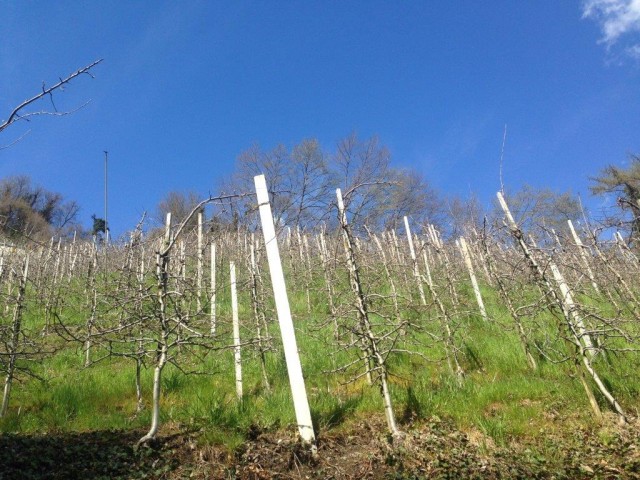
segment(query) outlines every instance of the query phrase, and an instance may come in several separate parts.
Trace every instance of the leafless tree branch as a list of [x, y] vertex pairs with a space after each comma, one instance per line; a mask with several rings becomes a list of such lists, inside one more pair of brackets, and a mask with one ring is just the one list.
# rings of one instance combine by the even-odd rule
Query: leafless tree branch
[[[95, 77], [89, 71], [104, 60], [100, 59], [80, 69], [63, 79], [61, 78], [57, 83], [50, 87], [46, 88], [44, 84], [40, 93], [24, 101], [19, 105], [13, 109], [8, 118], [0, 123], [0, 132], [4, 131], [9, 126], [19, 120], [26, 119], [31, 116], [40, 115], [46, 115], [63, 116], [78, 110], [78, 109], [68, 112], [58, 112], [53, 101], [53, 93], [55, 90], [62, 89], [64, 85], [70, 83], [73, 79], [85, 73], [93, 78]], [[31, 112], [24, 114], [20, 113], [23, 109], [39, 100], [48, 95], [55, 111], [51, 112], [47, 111]], [[84, 107], [87, 103], [78, 108]]]

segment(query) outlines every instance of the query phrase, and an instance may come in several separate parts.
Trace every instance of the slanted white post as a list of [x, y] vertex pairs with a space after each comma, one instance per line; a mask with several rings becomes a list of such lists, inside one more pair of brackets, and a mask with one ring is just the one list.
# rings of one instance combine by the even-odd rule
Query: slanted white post
[[180, 264], [179, 273], [182, 280], [184, 283], [186, 280], [186, 248], [184, 240], [181, 240], [179, 244], [180, 248]]
[[421, 241], [421, 247], [423, 258], [423, 260], [425, 267], [426, 276], [427, 284], [430, 288], [430, 289], [434, 286], [430, 271], [430, 269], [427, 252], [427, 245], [423, 242], [425, 241]]
[[402, 264], [403, 259], [402, 258], [398, 240], [394, 229], [392, 229], [391, 232], [391, 236], [395, 250], [396, 250], [398, 258], [398, 262]]
[[216, 247], [215, 243], [212, 243], [210, 248], [211, 252], [210, 259], [210, 333], [212, 336], [215, 335], [216, 329]]
[[586, 248], [574, 228], [572, 221], [569, 218], [567, 221], [572, 236], [577, 247], [584, 266], [595, 292], [598, 294], [601, 294], [598, 284], [596, 283], [594, 275], [590, 267], [589, 262], [587, 255], [585, 251]]
[[197, 217], [198, 228], [197, 231], [197, 294], [196, 303], [197, 301], [197, 311], [199, 315], [201, 312], [202, 280], [203, 274], [203, 258], [204, 254], [203, 249], [203, 212], [199, 210]]
[[442, 247], [439, 237], [435, 228], [432, 224], [428, 224], [427, 229], [430, 237], [433, 244], [436, 248], [441, 249]]
[[299, 432], [303, 441], [311, 445], [315, 452], [315, 436], [296, 340], [280, 256], [271, 209], [269, 202], [268, 192], [264, 175], [254, 177], [261, 221], [273, 290], [285, 357]]
[[625, 245], [624, 241], [619, 231], [616, 231], [614, 235], [615, 241], [623, 256], [623, 258], [625, 253], [624, 250], [623, 245]]
[[584, 345], [584, 347], [589, 357], [593, 357], [594, 353], [593, 343], [589, 334], [586, 329], [583, 321], [574, 302], [571, 291], [559, 269], [554, 262], [550, 261], [549, 266], [555, 280], [561, 292], [563, 305], [575, 322], [575, 328], [577, 329], [578, 337]]
[[413, 265], [413, 272], [418, 288], [420, 296], [421, 303], [424, 307], [427, 304], [420, 273], [415, 251], [411, 232], [407, 216], [404, 216], [404, 223], [412, 261]]
[[235, 374], [236, 384], [236, 393], [239, 400], [241, 400], [243, 396], [242, 366], [241, 359], [241, 351], [239, 326], [238, 307], [236, 281], [236, 271], [234, 262], [230, 262], [230, 273], [231, 295], [232, 307], [233, 329], [234, 355]]
[[[517, 226], [502, 195], [498, 192], [497, 197], [507, 219], [512, 235], [519, 244], [533, 272], [543, 284], [551, 296], [561, 308], [570, 333], [574, 338], [575, 344], [579, 349], [578, 355], [586, 371], [579, 371], [581, 378], [586, 373], [590, 375], [600, 391], [617, 412], [622, 423], [627, 423], [626, 415], [607, 387], [600, 378], [591, 361], [593, 350], [591, 339], [585, 328], [581, 318], [575, 308], [570, 290], [556, 265], [548, 259], [549, 265], [557, 285], [561, 292], [563, 298], [559, 297], [535, 259], [533, 257], [523, 237], [523, 233]], [[582, 382], [595, 414], [600, 417], [600, 411], [594, 396], [586, 381]]]
[[480, 312], [482, 316], [485, 321], [487, 320], [487, 315], [486, 311], [481, 294], [476, 277], [473, 267], [470, 254], [464, 237], [459, 237], [459, 248], [462, 254], [465, 264], [467, 268], [474, 292]]

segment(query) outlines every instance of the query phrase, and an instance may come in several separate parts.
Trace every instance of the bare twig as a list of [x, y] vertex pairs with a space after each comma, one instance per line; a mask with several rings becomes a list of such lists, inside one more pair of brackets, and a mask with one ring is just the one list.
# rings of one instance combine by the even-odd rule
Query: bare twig
[[10, 143], [6, 145], [0, 146], [0, 150], [3, 150], [11, 147], [19, 142], [31, 132], [31, 130], [30, 129], [25, 132], [19, 137]]
[[[21, 104], [14, 108], [6, 120], [0, 123], [0, 133], [13, 123], [21, 119], [26, 119], [31, 116], [40, 115], [46, 115], [63, 116], [78, 110], [68, 112], [58, 112], [53, 101], [53, 92], [58, 89], [62, 89], [64, 85], [69, 83], [74, 79], [82, 74], [86, 74], [94, 78], [90, 71], [95, 66], [103, 61], [103, 59], [99, 59], [88, 65], [79, 69], [65, 78], [60, 80], [53, 86], [46, 88], [43, 83], [42, 91], [36, 95], [22, 102]], [[54, 112], [44, 111], [32, 112], [21, 114], [21, 110], [36, 102], [45, 96], [49, 96], [53, 106]], [[87, 103], [78, 108], [84, 107]]]

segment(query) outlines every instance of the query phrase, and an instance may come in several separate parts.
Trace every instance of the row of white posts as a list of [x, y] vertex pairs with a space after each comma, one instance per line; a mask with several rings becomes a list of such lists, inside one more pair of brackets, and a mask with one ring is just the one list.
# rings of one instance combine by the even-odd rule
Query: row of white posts
[[[258, 175], [254, 179], [262, 228], [274, 294], [275, 302], [296, 417], [299, 433], [303, 441], [315, 448], [315, 437], [297, 345], [291, 314], [274, 224], [264, 175]], [[242, 377], [240, 351], [239, 327], [237, 315], [237, 303], [235, 265], [231, 263], [230, 267], [233, 319], [234, 351], [237, 395], [242, 398]], [[460, 249], [469, 273], [476, 298], [483, 318], [488, 318], [486, 313], [465, 240], [461, 237], [459, 241]], [[426, 305], [426, 299], [408, 220], [405, 216], [404, 221], [410, 249], [414, 273], [420, 295], [421, 304]], [[212, 332], [215, 327], [215, 313], [212, 309]], [[337, 192], [339, 204], [342, 204], [339, 189]], [[215, 247], [212, 247], [212, 258], [215, 258]], [[216, 291], [212, 284], [212, 292]]]
[[[264, 174], [254, 178], [259, 210], [278, 319], [299, 433], [302, 440], [311, 447], [312, 454], [317, 451], [315, 436], [297, 345], [272, 214]], [[243, 393], [241, 350], [236, 275], [236, 267], [234, 262], [230, 262], [230, 277], [233, 329], [233, 344], [236, 390], [237, 398], [242, 399]], [[170, 231], [171, 225], [171, 214], [167, 213], [163, 251], [157, 254], [158, 278], [163, 289], [160, 296], [162, 315], [164, 319], [164, 299], [166, 295], [166, 282], [162, 282], [161, 278], [166, 275], [167, 254], [173, 242]], [[163, 343], [162, 357], [154, 372], [154, 406], [151, 430], [137, 443], [141, 443], [154, 437], [158, 429], [159, 417], [158, 401], [159, 397], [160, 373], [166, 361], [166, 342]], [[210, 331], [213, 336], [216, 330], [216, 246], [211, 244]], [[202, 288], [201, 278], [203, 265], [202, 250], [202, 213], [198, 214], [198, 299]], [[198, 300], [198, 312], [202, 306]], [[182, 246], [182, 257], [184, 257], [184, 247]]]
[[[300, 437], [315, 451], [315, 437], [292, 319], [273, 219], [264, 174], [254, 177], [259, 210], [275, 302], [296, 417]], [[603, 386], [589, 361], [593, 351], [591, 339], [574, 305], [570, 290], [556, 265], [551, 263], [551, 272], [563, 296], [558, 299], [570, 325], [576, 333], [578, 344], [583, 345], [582, 360], [601, 391], [624, 419], [624, 414], [615, 400]], [[230, 273], [234, 346], [234, 360], [236, 376], [236, 391], [239, 398], [243, 396], [238, 312], [235, 263], [230, 262]], [[456, 242], [468, 272], [480, 313], [484, 321], [488, 318], [473, 266], [472, 257], [464, 237], [460, 237]], [[422, 305], [426, 305], [426, 298], [423, 286], [423, 277], [421, 273], [408, 220], [405, 215], [404, 222], [413, 268], [413, 272]], [[534, 271], [539, 274], [539, 268], [529, 251], [502, 196], [498, 192], [498, 199], [507, 219], [508, 224], [523, 250]], [[215, 309], [215, 245], [211, 245], [211, 334], [215, 333], [216, 314]], [[569, 227], [595, 291], [599, 290], [587, 261], [583, 245], [569, 220]], [[433, 296], [435, 296], [424, 245], [422, 244], [427, 283]], [[441, 241], [433, 226], [429, 225], [428, 233], [434, 246], [442, 248]], [[339, 188], [337, 193], [342, 225], [347, 224]], [[202, 215], [198, 218], [199, 236], [199, 245], [198, 252], [202, 251], [201, 247]], [[385, 397], [386, 410], [391, 409], [391, 401], [387, 391]], [[199, 255], [198, 275], [200, 279], [202, 268], [201, 259]], [[391, 410], [391, 424], [393, 432], [394, 417]], [[198, 281], [198, 292], [202, 288]], [[459, 366], [453, 370], [461, 371]]]

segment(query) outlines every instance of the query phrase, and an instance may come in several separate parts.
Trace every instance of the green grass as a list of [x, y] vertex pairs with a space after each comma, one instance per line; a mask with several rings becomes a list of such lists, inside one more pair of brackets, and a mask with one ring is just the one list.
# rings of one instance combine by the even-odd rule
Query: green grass
[[[478, 431], [503, 446], [513, 438], [543, 436], [550, 430], [564, 427], [553, 422], [559, 416], [581, 422], [593, 422], [581, 384], [573, 377], [571, 365], [553, 363], [538, 357], [539, 369], [535, 373], [529, 369], [511, 318], [492, 288], [481, 286], [490, 319], [487, 323], [479, 316], [471, 288], [464, 281], [459, 291], [462, 303], [456, 319], [456, 341], [466, 376], [460, 385], [448, 371], [441, 344], [434, 342], [432, 335], [442, 333], [435, 309], [404, 308], [400, 314], [423, 328], [406, 337], [417, 341], [407, 345], [401, 336], [396, 348], [419, 350], [428, 360], [404, 353], [391, 354], [388, 365], [395, 410], [402, 428], [434, 415], [451, 419], [460, 429]], [[232, 451], [257, 430], [295, 429], [295, 417], [270, 293], [266, 285], [270, 330], [278, 350], [266, 353], [271, 392], [263, 388], [258, 355], [250, 348], [243, 349], [244, 399], [236, 399], [232, 350], [214, 351], [202, 360], [186, 362], [201, 374], [188, 376], [170, 364], [163, 371], [161, 421], [166, 426], [201, 430], [200, 442], [225, 445]], [[100, 430], [147, 427], [150, 420], [149, 408], [136, 415], [135, 382], [135, 363], [129, 359], [113, 357], [83, 369], [84, 356], [80, 344], [70, 344], [31, 367], [44, 381], [27, 378], [14, 385], [9, 412], [0, 422], [1, 432], [42, 432]], [[304, 281], [287, 279], [313, 420], [319, 435], [371, 417], [383, 418], [382, 403], [377, 387], [369, 387], [364, 378], [349, 383], [350, 373], [328, 374], [331, 370], [354, 359], [353, 351], [341, 351], [333, 341], [322, 274], [316, 271], [311, 284], [312, 313], [308, 313]], [[640, 393], [637, 356], [628, 354], [612, 354], [596, 361], [603, 377], [627, 409], [634, 413]], [[230, 303], [227, 289], [219, 295], [220, 334], [225, 336], [223, 343], [229, 344]], [[240, 290], [240, 312], [245, 336], [254, 326], [248, 291]], [[556, 336], [556, 321], [547, 314], [528, 320], [547, 329], [538, 333]], [[147, 408], [150, 401], [152, 368], [143, 370], [143, 392]], [[343, 302], [350, 299], [345, 275], [339, 273], [335, 286]], [[38, 311], [26, 314], [25, 327], [34, 332], [42, 327]], [[411, 276], [406, 286], [398, 277], [397, 286], [403, 298], [408, 298], [414, 285]], [[68, 324], [81, 328], [85, 320], [73, 307]], [[390, 303], [388, 296], [375, 305], [381, 315], [389, 313]], [[83, 303], [81, 296], [69, 296], [66, 303]], [[390, 295], [388, 287], [381, 282], [379, 289], [380, 294]], [[385, 281], [380, 271], [370, 274], [378, 282]], [[96, 346], [94, 355], [105, 353]], [[600, 397], [602, 409], [608, 409]]]

